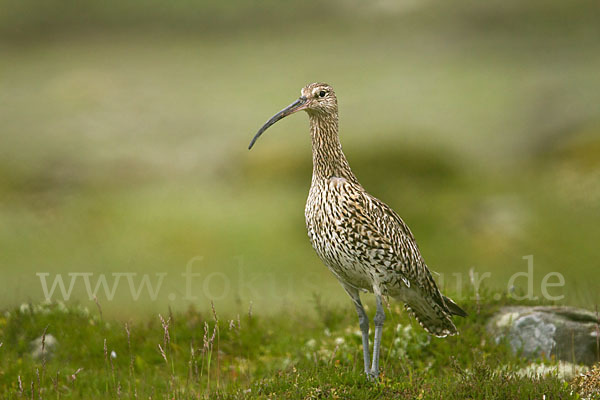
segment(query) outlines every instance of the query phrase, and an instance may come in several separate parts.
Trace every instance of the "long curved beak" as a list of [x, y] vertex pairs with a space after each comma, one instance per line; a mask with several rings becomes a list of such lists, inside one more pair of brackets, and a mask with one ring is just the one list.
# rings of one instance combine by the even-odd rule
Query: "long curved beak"
[[277, 113], [262, 126], [253, 138], [249, 145], [248, 149], [251, 149], [257, 140], [262, 134], [267, 129], [278, 121], [289, 115], [306, 108], [307, 100], [306, 96], [302, 96], [296, 101]]

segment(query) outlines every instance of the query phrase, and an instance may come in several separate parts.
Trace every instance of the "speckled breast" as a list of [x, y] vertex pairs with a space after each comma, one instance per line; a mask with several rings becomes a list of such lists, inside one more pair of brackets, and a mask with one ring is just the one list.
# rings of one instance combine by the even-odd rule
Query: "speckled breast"
[[324, 185], [312, 185], [305, 209], [306, 224], [309, 238], [313, 247], [323, 262], [341, 282], [356, 288], [371, 291], [373, 286], [371, 271], [367, 261], [369, 252], [365, 244], [361, 241], [352, 225], [350, 216], [352, 211], [348, 209], [349, 204], [345, 200], [348, 194], [341, 191], [338, 182], [323, 182]]

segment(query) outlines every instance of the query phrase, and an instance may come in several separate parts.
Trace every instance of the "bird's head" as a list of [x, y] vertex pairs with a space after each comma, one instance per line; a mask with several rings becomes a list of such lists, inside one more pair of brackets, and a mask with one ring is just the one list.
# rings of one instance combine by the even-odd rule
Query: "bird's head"
[[334, 91], [332, 87], [325, 83], [313, 83], [304, 87], [301, 91], [301, 97], [306, 98], [306, 111], [310, 114], [331, 114], [337, 112], [337, 99]]
[[330, 115], [337, 113], [337, 99], [332, 87], [325, 83], [311, 83], [301, 89], [301, 96], [294, 102], [276, 114], [263, 125], [256, 134], [249, 145], [250, 150], [257, 139], [261, 136], [263, 132], [278, 121], [289, 115], [302, 110], [306, 111], [309, 115], [319, 115], [323, 116]]

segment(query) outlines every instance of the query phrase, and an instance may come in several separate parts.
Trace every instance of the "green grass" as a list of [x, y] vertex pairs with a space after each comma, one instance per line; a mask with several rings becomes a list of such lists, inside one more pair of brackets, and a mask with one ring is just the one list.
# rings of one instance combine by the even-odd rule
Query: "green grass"
[[[512, 399], [529, 398], [576, 399], [568, 385], [555, 375], [524, 377], [515, 372], [527, 363], [510, 353], [504, 344], [496, 345], [487, 335], [484, 325], [487, 318], [501, 305], [511, 301], [505, 298], [480, 304], [480, 314], [474, 302], [465, 304], [470, 317], [457, 320], [461, 335], [444, 339], [431, 338], [394, 303], [389, 311], [383, 335], [382, 376], [378, 382], [368, 381], [362, 372], [361, 342], [354, 311], [348, 306], [339, 308], [324, 304], [317, 297], [313, 305], [317, 311], [312, 316], [292, 311], [268, 317], [254, 315], [246, 309], [226, 317], [216, 312], [201, 313], [192, 309], [182, 313], [154, 315], [139, 321], [103, 320], [99, 310], [61, 304], [43, 305], [25, 305], [5, 312], [0, 319], [0, 391], [6, 399], [37, 397], [52, 398], [152, 398], [187, 399], [197, 398], [250, 399], [397, 399]], [[55, 336], [59, 345], [45, 352], [39, 359], [32, 359], [30, 342], [44, 333]], [[494, 297], [484, 293], [483, 298]]]

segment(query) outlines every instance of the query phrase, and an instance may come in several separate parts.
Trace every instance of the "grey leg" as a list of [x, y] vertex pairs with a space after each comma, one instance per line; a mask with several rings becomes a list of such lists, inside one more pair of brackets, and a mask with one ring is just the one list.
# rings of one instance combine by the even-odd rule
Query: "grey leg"
[[374, 337], [374, 343], [372, 363], [370, 372], [370, 376], [377, 377], [379, 373], [379, 362], [380, 348], [382, 333], [383, 325], [386, 317], [384, 309], [382, 302], [381, 294], [375, 293], [376, 301], [376, 313], [374, 319], [375, 330]]
[[352, 299], [356, 309], [358, 315], [359, 323], [362, 335], [363, 354], [364, 362], [364, 370], [366, 374], [370, 374], [369, 364], [370, 366], [369, 341], [369, 320], [367, 315], [361, 302], [359, 294], [357, 290], [351, 287], [346, 287], [344, 284], [344, 288], [349, 295]]

